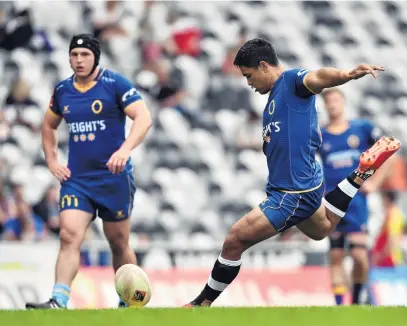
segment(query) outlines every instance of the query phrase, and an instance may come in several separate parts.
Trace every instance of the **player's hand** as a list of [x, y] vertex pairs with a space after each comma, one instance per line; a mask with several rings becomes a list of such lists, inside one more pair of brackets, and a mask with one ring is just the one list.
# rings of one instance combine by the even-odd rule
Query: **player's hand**
[[124, 148], [120, 148], [119, 150], [112, 154], [107, 164], [106, 163], [111, 173], [116, 174], [123, 172], [130, 155], [130, 151]]
[[68, 177], [69, 179], [71, 175], [71, 171], [65, 166], [57, 162], [52, 162], [48, 164], [48, 167], [51, 172], [60, 182], [68, 180]]
[[370, 74], [375, 78], [378, 78], [378, 71], [383, 71], [385, 70], [383, 66], [370, 65], [366, 64], [361, 64], [356, 67], [356, 68], [352, 70], [348, 73], [350, 78], [353, 79], [358, 79], [365, 76], [365, 75]]

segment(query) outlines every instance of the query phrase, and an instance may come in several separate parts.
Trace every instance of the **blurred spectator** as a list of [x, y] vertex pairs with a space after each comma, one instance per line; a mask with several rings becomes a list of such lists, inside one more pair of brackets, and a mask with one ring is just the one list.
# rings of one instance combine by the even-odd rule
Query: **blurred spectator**
[[249, 88], [245, 84], [242, 78], [240, 70], [236, 67], [233, 64], [234, 59], [240, 47], [247, 39], [247, 31], [245, 28], [241, 28], [239, 36], [240, 37], [238, 43], [233, 47], [228, 50], [221, 69], [222, 74], [219, 76], [218, 80], [214, 79], [208, 91], [208, 101], [207, 106], [213, 110], [223, 108], [234, 110], [243, 109], [250, 111], [250, 118], [256, 119], [255, 116], [256, 114], [253, 110], [250, 100], [251, 96]]
[[222, 72], [226, 74], [235, 75], [233, 76], [241, 77], [241, 73], [239, 69], [233, 65], [233, 62], [236, 55], [239, 49], [248, 39], [247, 35], [248, 31], [244, 26], [240, 30], [238, 44], [228, 50], [227, 54], [222, 67]]
[[96, 1], [90, 3], [93, 8], [92, 19], [94, 35], [101, 40], [102, 46], [104, 50], [117, 64], [120, 71], [127, 73], [132, 70], [137, 62], [136, 50], [133, 45], [133, 41], [136, 31], [137, 23], [129, 12], [126, 11], [125, 5], [124, 1], [110, 0], [105, 1]]
[[[24, 125], [28, 127], [33, 131], [39, 131], [39, 127], [37, 121], [30, 121], [30, 119], [25, 116], [29, 109], [41, 112], [39, 106], [30, 96], [30, 87], [26, 81], [21, 78], [17, 78], [12, 85], [9, 93], [3, 105], [2, 116], [3, 114], [5, 120], [10, 124], [19, 124]], [[0, 122], [1, 124], [1, 117]]]
[[[229, 199], [242, 200], [242, 194], [248, 194], [253, 190], [262, 192], [266, 175], [260, 170], [264, 163], [261, 159], [261, 111], [264, 107], [260, 96], [251, 91], [233, 63], [237, 50], [248, 38], [260, 36], [269, 38], [278, 48], [281, 62], [289, 68], [300, 67], [312, 69], [329, 61], [340, 67], [347, 67], [365, 61], [387, 58], [391, 53], [393, 60], [386, 63], [386, 73], [374, 84], [355, 83], [348, 91], [349, 101], [356, 116], [366, 113], [384, 127], [391, 127], [390, 133], [403, 140], [407, 137], [406, 120], [407, 94], [403, 85], [403, 73], [400, 68], [405, 60], [405, 46], [381, 48], [376, 52], [360, 52], [377, 37], [361, 23], [352, 37], [356, 42], [349, 48], [341, 45], [340, 40], [348, 38], [349, 23], [342, 14], [354, 19], [357, 14], [344, 5], [324, 8], [324, 13], [331, 17], [317, 28], [309, 28], [313, 22], [322, 20], [319, 6], [309, 6], [306, 17], [293, 24], [282, 24], [277, 13], [282, 11], [292, 18], [300, 16], [303, 8], [294, 2], [258, 2], [229, 4], [220, 2], [203, 2], [198, 5], [185, 2], [143, 1], [69, 1], [57, 3], [2, 1], [0, 5], [0, 132], [0, 175], [7, 176], [6, 167], [14, 167], [18, 162], [34, 168], [43, 162], [39, 135], [31, 132], [36, 129], [33, 114], [27, 114], [33, 107], [40, 112], [48, 103], [54, 80], [68, 77], [71, 72], [66, 53], [72, 34], [85, 30], [93, 32], [103, 43], [102, 65], [123, 73], [130, 79], [134, 78], [137, 87], [145, 93], [158, 122], [157, 129], [141, 147], [132, 155], [138, 176], [137, 183], [146, 193], [147, 200], [137, 206], [136, 215], [140, 215], [147, 226], [135, 227], [134, 232], [143, 232], [146, 239], [166, 238], [173, 239], [174, 230], [162, 226], [159, 218], [165, 211], [161, 203], [173, 200], [182, 203], [186, 194], [205, 189], [199, 200], [188, 195], [188, 207], [210, 205], [216, 220], [221, 221], [219, 233], [225, 232], [229, 224], [223, 222], [222, 205]], [[51, 188], [41, 202], [33, 206], [34, 222], [39, 215], [53, 234], [58, 234], [57, 202], [58, 186]], [[181, 183], [173, 176], [183, 166], [193, 169], [194, 185], [191, 191], [185, 186], [176, 197], [174, 187]], [[405, 192], [406, 173], [395, 166], [391, 177], [384, 186], [385, 190]], [[178, 218], [180, 233], [191, 234], [191, 224], [183, 221], [188, 217], [181, 204], [176, 204], [172, 213]], [[394, 18], [394, 11], [388, 16], [381, 6], [365, 3], [367, 15], [384, 18], [383, 23]], [[386, 30], [388, 39], [397, 39], [405, 35], [406, 24], [402, 22], [396, 27]], [[17, 73], [42, 82], [33, 84], [32, 95], [26, 82], [18, 79], [10, 86], [10, 81]], [[65, 157], [69, 132], [59, 133], [61, 159]], [[2, 199], [0, 221], [8, 220], [10, 208]], [[283, 235], [280, 240], [296, 239], [303, 236], [294, 229]], [[12, 50], [29, 46], [47, 50], [32, 53]], [[345, 27], [340, 30], [330, 23], [332, 19]], [[393, 105], [397, 110], [397, 119], [392, 119]], [[240, 210], [233, 213], [233, 220], [241, 214]], [[65, 13], [69, 13], [69, 18], [62, 22]], [[171, 115], [175, 109], [183, 114]], [[232, 176], [242, 174], [242, 180]], [[399, 14], [406, 10], [400, 5]], [[159, 110], [166, 107], [175, 108], [171, 110]], [[202, 161], [206, 168], [199, 168]], [[40, 110], [35, 102], [42, 104]]]
[[228, 109], [235, 111], [240, 109], [251, 110], [253, 109], [250, 99], [250, 90], [242, 83], [241, 79], [236, 78], [236, 76], [232, 74], [219, 76], [214, 78], [210, 87], [207, 94], [205, 107], [209, 110], [214, 111], [218, 110], [223, 108]]
[[187, 117], [189, 116], [188, 109], [186, 106], [184, 99], [186, 98], [187, 94], [185, 87], [184, 75], [182, 71], [176, 67], [172, 68], [165, 64], [165, 60], [160, 59], [156, 61], [151, 60], [149, 65], [146, 65], [144, 70], [137, 75], [135, 83], [140, 90], [144, 91], [153, 97], [157, 102], [160, 108], [174, 108], [182, 114]]
[[34, 214], [39, 217], [51, 232], [55, 234], [59, 234], [59, 220], [58, 216], [59, 212], [58, 208], [59, 196], [59, 187], [52, 185], [46, 192], [44, 197], [38, 204], [34, 205], [33, 210]]
[[10, 225], [10, 220], [14, 218], [17, 213], [15, 204], [12, 199], [2, 179], [0, 179], [0, 231], [3, 231], [0, 234], [1, 238], [8, 240], [10, 236], [8, 232]]
[[168, 72], [170, 68], [168, 62], [163, 58], [162, 51], [161, 47], [157, 44], [153, 42], [147, 42], [142, 45], [142, 54], [143, 70], [151, 71], [151, 72], [155, 73], [157, 77], [160, 82], [166, 82], [168, 78]]
[[[10, 51], [20, 47], [28, 47], [30, 41], [34, 33], [30, 15], [29, 6], [30, 5], [23, 1], [22, 2], [9, 2], [4, 5], [3, 11], [0, 11], [0, 48]], [[8, 5], [12, 3], [12, 6]]]
[[29, 95], [30, 91], [30, 88], [28, 84], [25, 80], [21, 78], [17, 78], [11, 86], [11, 89], [8, 96], [7, 97], [5, 102], [5, 106], [13, 105], [16, 106], [23, 106], [21, 107], [32, 105], [38, 105], [36, 102], [31, 99]]
[[396, 205], [397, 193], [393, 192], [384, 192], [382, 197], [385, 209], [385, 216], [383, 224], [372, 250], [372, 265], [380, 267], [394, 267], [403, 263], [403, 256], [401, 248], [401, 244], [405, 222], [405, 218], [400, 208]]
[[0, 179], [0, 239], [4, 229], [4, 225], [9, 216], [10, 202], [5, 190], [4, 184], [1, 178]]
[[12, 208], [11, 214], [4, 224], [4, 233], [5, 231], [4, 240], [40, 240], [44, 233], [44, 226], [41, 220], [40, 220], [34, 216], [31, 206], [25, 201], [23, 194], [23, 185], [16, 183], [11, 185], [12, 193], [12, 200], [10, 204]]
[[389, 191], [394, 192], [403, 192], [407, 190], [407, 178], [406, 163], [402, 155], [396, 154], [391, 162], [391, 168], [388, 169], [387, 177], [386, 178], [381, 186], [381, 190], [387, 192]]
[[199, 26], [197, 22], [194, 18], [183, 15], [178, 12], [174, 10], [170, 10], [168, 17], [168, 22], [170, 29], [171, 33], [168, 38], [164, 44], [164, 48], [167, 53], [172, 56], [187, 55], [194, 57], [197, 57], [201, 53], [200, 42], [202, 34]]
[[181, 70], [174, 68], [169, 74], [167, 81], [158, 86], [159, 90], [156, 98], [159, 102], [161, 107], [170, 107], [174, 108], [182, 113], [186, 113], [187, 110], [183, 104], [183, 100], [186, 95], [184, 88], [184, 83], [183, 74]]
[[247, 111], [247, 118], [243, 122], [238, 129], [236, 142], [239, 149], [249, 149], [257, 151], [261, 150], [263, 145], [263, 140], [260, 134], [260, 131], [262, 127], [262, 120], [258, 113], [254, 110]]
[[[0, 144], [8, 138], [9, 131], [9, 127], [5, 119], [4, 114], [2, 110], [0, 110]], [[1, 161], [0, 163], [0, 169], [1, 167]]]
[[129, 34], [121, 24], [121, 20], [122, 20], [125, 14], [123, 3], [121, 1], [111, 0], [107, 1], [102, 1], [96, 8], [93, 14], [93, 21], [94, 35], [98, 38], [103, 42], [106, 42], [113, 38], [117, 36], [126, 36]]

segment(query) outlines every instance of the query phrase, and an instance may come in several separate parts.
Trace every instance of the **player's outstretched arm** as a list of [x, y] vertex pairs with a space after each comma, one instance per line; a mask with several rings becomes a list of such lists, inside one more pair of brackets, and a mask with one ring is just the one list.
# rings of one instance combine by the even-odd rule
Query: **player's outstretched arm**
[[54, 113], [49, 109], [45, 114], [42, 127], [42, 144], [46, 162], [52, 174], [60, 181], [66, 181], [70, 176], [70, 170], [66, 167], [58, 163], [57, 153], [58, 145], [57, 133], [57, 129], [60, 124], [62, 120], [62, 117]]
[[321, 93], [323, 89], [342, 85], [352, 80], [358, 79], [366, 75], [371, 74], [374, 78], [378, 78], [378, 71], [384, 71], [384, 67], [365, 64], [361, 64], [352, 70], [345, 70], [334, 68], [327, 67], [323, 68], [313, 71], [309, 72], [305, 77], [305, 82], [308, 87], [315, 93]]
[[129, 134], [127, 138], [122, 145], [119, 150], [114, 153], [108, 161], [107, 165], [112, 173], [119, 173], [123, 171], [125, 167], [131, 151], [139, 145], [144, 139], [148, 131], [152, 125], [152, 121], [151, 114], [144, 101], [143, 100], [139, 100], [132, 103], [127, 106], [124, 111], [128, 117], [132, 119], [133, 123]]

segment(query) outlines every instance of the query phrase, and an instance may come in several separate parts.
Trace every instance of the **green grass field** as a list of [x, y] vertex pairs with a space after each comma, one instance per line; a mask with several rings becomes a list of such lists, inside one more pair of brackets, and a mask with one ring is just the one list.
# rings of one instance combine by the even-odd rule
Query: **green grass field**
[[407, 307], [365, 307], [336, 307], [322, 308], [316, 307], [304, 308], [212, 308], [188, 309], [184, 308], [168, 309], [123, 309], [101, 310], [68, 310], [62, 311], [58, 310], [38, 311], [0, 311], [0, 325], [9, 326], [21, 325], [34, 326], [79, 326], [83, 325], [114, 326], [122, 325], [141, 326], [167, 326], [171, 325], [184, 326], [213, 326], [220, 325], [224, 326], [247, 325], [251, 326], [258, 325], [293, 326], [366, 326], [407, 326]]

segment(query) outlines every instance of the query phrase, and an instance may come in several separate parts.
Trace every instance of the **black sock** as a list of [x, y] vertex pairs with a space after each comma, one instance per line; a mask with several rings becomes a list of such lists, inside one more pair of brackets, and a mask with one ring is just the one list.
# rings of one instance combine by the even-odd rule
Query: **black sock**
[[327, 194], [324, 198], [324, 203], [327, 208], [338, 216], [343, 217], [347, 210], [351, 201], [365, 180], [367, 180], [371, 175], [366, 174], [362, 174], [356, 170], [354, 172], [341, 182], [340, 182], [336, 188]]
[[192, 303], [196, 305], [201, 305], [205, 301], [210, 304], [212, 302], [217, 299], [217, 298], [236, 277], [238, 275], [241, 265], [241, 260], [237, 261], [233, 261], [227, 260], [219, 256], [215, 263], [208, 281], [200, 295], [195, 299]]
[[352, 294], [352, 304], [359, 304], [360, 302], [360, 295], [364, 285], [365, 284], [357, 283], [355, 285], [354, 283]]

